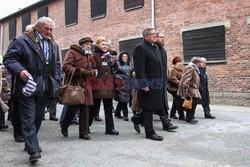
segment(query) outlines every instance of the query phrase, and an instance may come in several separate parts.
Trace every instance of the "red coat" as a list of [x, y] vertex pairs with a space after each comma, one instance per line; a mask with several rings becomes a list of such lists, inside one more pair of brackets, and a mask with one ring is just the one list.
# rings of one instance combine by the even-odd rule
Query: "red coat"
[[75, 71], [74, 75], [72, 79], [72, 83], [76, 85], [79, 83], [82, 87], [86, 89], [86, 100], [86, 105], [93, 105], [93, 96], [92, 92], [91, 85], [88, 85], [88, 89], [85, 88], [87, 87], [87, 77], [94, 77], [95, 75], [94, 69], [96, 64], [95, 63], [92, 56], [88, 56], [83, 53], [85, 53], [83, 49], [82, 51], [82, 48], [76, 45], [72, 45], [66, 55], [63, 65], [63, 70], [65, 73], [65, 77], [64, 82], [67, 81], [68, 77], [69, 77], [69, 73], [72, 67], [75, 67]]

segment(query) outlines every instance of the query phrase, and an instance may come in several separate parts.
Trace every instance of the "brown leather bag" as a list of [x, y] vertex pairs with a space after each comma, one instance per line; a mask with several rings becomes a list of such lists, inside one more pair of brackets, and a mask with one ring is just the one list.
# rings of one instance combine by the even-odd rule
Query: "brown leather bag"
[[192, 109], [192, 106], [193, 100], [191, 96], [190, 99], [185, 99], [183, 103], [182, 107], [188, 109]]
[[65, 85], [59, 88], [59, 95], [58, 100], [60, 104], [73, 105], [81, 104], [85, 104], [86, 103], [85, 90], [85, 89], [80, 86], [78, 81], [78, 85], [72, 85], [71, 83], [75, 70], [75, 68], [71, 68], [68, 79], [67, 80], [65, 83]]

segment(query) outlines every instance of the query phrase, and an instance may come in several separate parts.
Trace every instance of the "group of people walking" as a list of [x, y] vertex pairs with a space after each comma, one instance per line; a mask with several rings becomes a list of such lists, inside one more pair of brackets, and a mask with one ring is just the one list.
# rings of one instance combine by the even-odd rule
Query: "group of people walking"
[[[50, 100], [58, 97], [59, 91], [59, 87], [73, 74], [71, 84], [78, 85], [85, 89], [85, 95], [86, 99], [85, 104], [65, 105], [65, 116], [61, 123], [61, 133], [66, 138], [69, 134], [68, 129], [77, 112], [79, 112], [79, 139], [91, 140], [90, 133], [93, 121], [100, 111], [101, 102], [103, 103], [105, 120], [105, 135], [119, 135], [119, 133], [115, 128], [113, 116], [113, 111], [115, 117], [128, 121], [128, 105], [132, 106], [134, 115], [131, 119], [134, 125], [135, 130], [140, 133], [140, 124], [144, 124], [146, 138], [154, 140], [161, 140], [164, 138], [156, 133], [153, 127], [153, 114], [158, 115], [163, 125], [163, 130], [172, 131], [179, 127], [173, 125], [168, 117], [168, 107], [167, 88], [174, 98], [170, 118], [176, 118], [175, 110], [178, 110], [179, 118], [193, 124], [197, 122], [194, 118], [196, 104], [198, 104], [199, 99], [209, 95], [207, 87], [207, 78], [205, 70], [198, 67], [203, 59], [196, 57], [193, 58], [188, 66], [182, 72], [182, 59], [178, 57], [173, 58], [173, 67], [168, 78], [167, 54], [164, 48], [164, 33], [156, 33], [154, 28], [147, 28], [143, 30], [143, 41], [135, 47], [132, 61], [128, 52], [122, 51], [119, 53], [118, 58], [115, 58], [116, 51], [109, 49], [108, 40], [101, 36], [97, 38], [94, 48], [92, 49], [93, 40], [89, 37], [84, 37], [78, 40], [78, 44], [72, 44], [62, 64], [60, 62], [59, 49], [53, 37], [52, 32], [55, 26], [55, 22], [50, 17], [41, 17], [37, 21], [30, 29], [14, 39], [11, 43], [3, 59], [3, 63], [12, 76], [12, 84], [11, 97], [16, 100], [20, 114], [21, 127], [22, 133], [25, 143], [25, 149], [30, 156], [29, 161], [34, 162], [41, 158], [41, 150], [37, 136], [44, 116], [44, 111]], [[193, 98], [193, 104], [192, 109], [186, 110], [187, 114], [185, 115], [182, 106], [183, 98]], [[203, 103], [206, 118], [211, 118], [209, 102]], [[206, 87], [199, 88], [200, 82], [206, 84]], [[113, 105], [113, 99], [119, 103], [115, 108]], [[167, 83], [171, 83], [168, 89]], [[200, 95], [200, 91], [205, 92]]]

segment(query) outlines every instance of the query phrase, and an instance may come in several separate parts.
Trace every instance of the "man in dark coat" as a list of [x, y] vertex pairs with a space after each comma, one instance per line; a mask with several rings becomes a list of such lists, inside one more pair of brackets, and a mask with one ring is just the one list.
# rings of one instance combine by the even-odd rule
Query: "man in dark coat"
[[18, 99], [21, 117], [21, 121], [22, 131], [25, 142], [25, 150], [30, 154], [29, 161], [34, 162], [41, 158], [39, 144], [37, 135], [42, 121], [45, 108], [50, 98], [54, 98], [58, 96], [61, 77], [62, 74], [58, 46], [53, 39], [52, 34], [52, 30], [54, 29], [55, 25], [54, 21], [48, 17], [40, 17], [35, 24], [30, 30], [25, 32], [13, 40], [8, 49], [3, 59], [4, 64], [12, 75], [14, 76], [14, 89], [13, 93]]
[[[161, 116], [164, 116], [163, 111], [164, 106], [163, 76], [163, 64], [161, 54], [158, 46], [155, 44], [156, 40], [156, 34], [154, 28], [146, 28], [143, 32], [143, 41], [138, 45], [136, 47], [134, 51], [134, 65], [137, 81], [137, 85], [139, 90], [138, 94], [139, 106], [143, 111], [144, 122], [146, 137], [153, 140], [163, 140], [163, 137], [156, 134], [155, 130], [153, 128], [153, 113], [157, 113]], [[132, 118], [133, 124], [137, 124], [140, 122]]]
[[200, 86], [199, 88], [202, 99], [201, 98], [201, 103], [203, 107], [204, 113], [205, 118], [211, 119], [215, 119], [217, 117], [212, 116], [210, 112], [210, 106], [209, 108], [210, 100], [210, 99], [208, 87], [208, 82], [206, 70], [206, 60], [203, 56], [202, 58], [199, 59], [201, 59], [201, 63], [199, 69], [200, 67]]
[[161, 55], [162, 59], [163, 71], [163, 84], [164, 90], [163, 88], [164, 92], [164, 111], [167, 116], [169, 115], [168, 113], [169, 107], [168, 103], [168, 99], [166, 87], [166, 83], [168, 79], [167, 68], [168, 68], [167, 65], [167, 53], [164, 47], [165, 43], [165, 38], [163, 33], [159, 32], [157, 32], [157, 37], [156, 44], [158, 45]]

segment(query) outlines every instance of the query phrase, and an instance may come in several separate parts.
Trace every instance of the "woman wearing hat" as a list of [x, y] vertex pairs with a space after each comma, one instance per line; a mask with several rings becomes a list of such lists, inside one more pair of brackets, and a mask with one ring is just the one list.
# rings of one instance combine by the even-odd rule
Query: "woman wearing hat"
[[169, 89], [168, 87], [169, 93], [173, 96], [173, 100], [172, 107], [170, 113], [170, 118], [178, 119], [175, 114], [176, 110], [177, 109], [179, 116], [179, 120], [185, 120], [185, 116], [182, 107], [183, 100], [179, 95], [178, 97], [177, 92], [180, 80], [181, 80], [183, 68], [182, 62], [182, 58], [178, 56], [177, 55], [172, 61], [173, 66], [170, 72], [170, 74], [168, 79], [169, 85]]
[[86, 102], [85, 104], [73, 105], [68, 105], [65, 117], [61, 125], [61, 132], [66, 138], [68, 135], [68, 128], [70, 125], [77, 111], [80, 110], [79, 117], [79, 138], [87, 140], [91, 139], [90, 138], [89, 134], [88, 136], [89, 128], [89, 106], [94, 104], [93, 103], [92, 89], [88, 89], [85, 88], [89, 86], [88, 87], [92, 86], [87, 84], [87, 78], [90, 77], [95, 77], [97, 74], [97, 70], [93, 68], [95, 67], [95, 63], [93, 59], [91, 59], [91, 53], [90, 49], [93, 42], [91, 38], [87, 37], [86, 37], [79, 40], [79, 46], [77, 45], [71, 45], [70, 49], [67, 53], [64, 62], [63, 66], [63, 70], [65, 73], [65, 81], [67, 80], [70, 75], [71, 68], [75, 68], [75, 71], [72, 80], [72, 84], [78, 85], [77, 84], [79, 83], [81, 87], [82, 87], [86, 89], [86, 92], [85, 94], [86, 98]]

